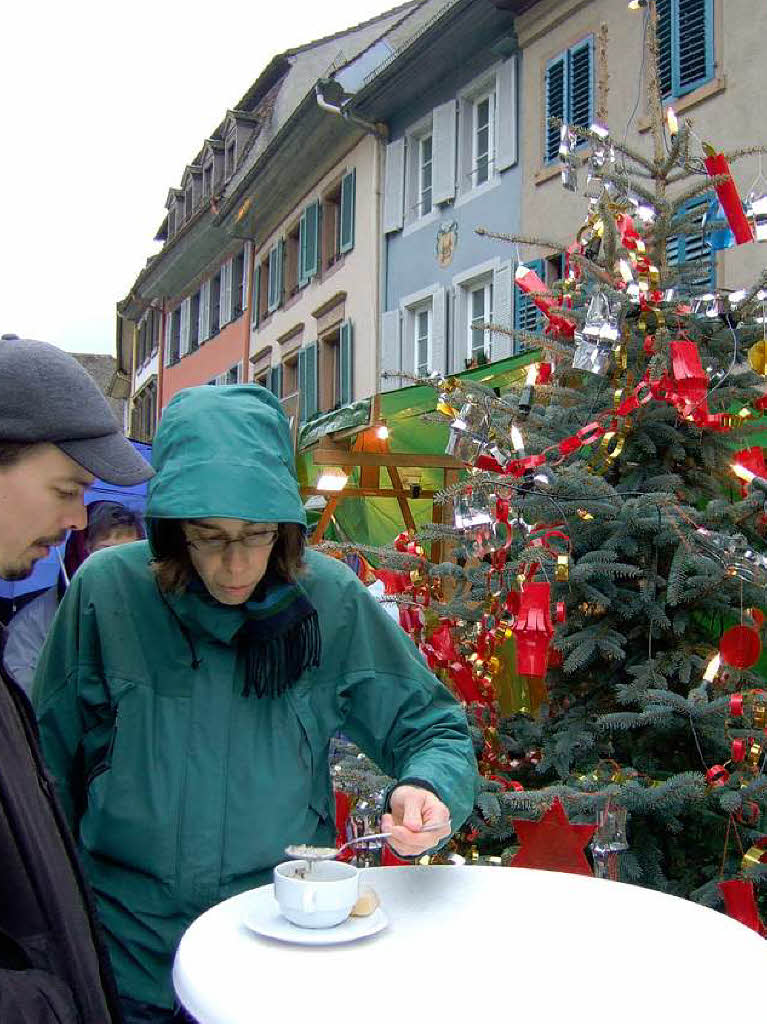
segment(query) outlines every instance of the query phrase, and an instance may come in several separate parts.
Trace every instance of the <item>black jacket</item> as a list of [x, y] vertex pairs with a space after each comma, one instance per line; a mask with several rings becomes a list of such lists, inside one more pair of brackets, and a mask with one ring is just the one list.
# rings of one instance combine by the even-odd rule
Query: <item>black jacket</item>
[[41, 759], [35, 717], [28, 699], [2, 667], [2, 639], [0, 635], [0, 1023], [5, 1024], [117, 1024], [121, 1018], [118, 999], [107, 954], [99, 934], [95, 915], [68, 828]]

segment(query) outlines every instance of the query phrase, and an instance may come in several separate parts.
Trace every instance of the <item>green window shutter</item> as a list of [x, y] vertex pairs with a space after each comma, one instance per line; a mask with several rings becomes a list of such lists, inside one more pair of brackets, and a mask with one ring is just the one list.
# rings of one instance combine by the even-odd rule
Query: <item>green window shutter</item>
[[312, 342], [306, 348], [305, 392], [306, 396], [306, 413], [303, 419], [308, 420], [315, 416], [318, 410], [318, 347], [317, 342]]
[[317, 274], [319, 261], [319, 201], [316, 201], [307, 206], [301, 218], [300, 227], [300, 242], [299, 246], [300, 258], [300, 264], [299, 285], [305, 284]]
[[271, 368], [268, 387], [277, 398], [282, 398], [282, 366], [280, 365]]
[[298, 352], [298, 385], [299, 397], [300, 419], [301, 424], [307, 420], [306, 410], [307, 406], [306, 391], [306, 350], [302, 348]]
[[339, 399], [341, 406], [353, 402], [353, 330], [351, 321], [347, 320], [342, 323], [340, 328], [339, 355]]
[[254, 327], [258, 327], [260, 320], [260, 302], [261, 280], [261, 264], [257, 262], [254, 268], [251, 302], [252, 312], [252, 323]]
[[[534, 303], [532, 296], [524, 293], [517, 287], [514, 297], [514, 329], [536, 332], [543, 328], [543, 315]], [[532, 261], [526, 265], [543, 279], [545, 271], [543, 260]], [[524, 342], [515, 342], [521, 352], [524, 348]]]
[[356, 168], [343, 177], [341, 186], [340, 241], [339, 251], [343, 254], [351, 250], [354, 246], [355, 228], [356, 184]]
[[593, 41], [590, 37], [568, 51], [568, 108], [566, 119], [570, 124], [583, 128], [588, 129], [593, 121]]
[[545, 75], [545, 141], [545, 161], [551, 161], [557, 158], [559, 149], [560, 137], [560, 129], [550, 124], [549, 119], [554, 118], [566, 119], [566, 105], [568, 64], [564, 53], [547, 64]]

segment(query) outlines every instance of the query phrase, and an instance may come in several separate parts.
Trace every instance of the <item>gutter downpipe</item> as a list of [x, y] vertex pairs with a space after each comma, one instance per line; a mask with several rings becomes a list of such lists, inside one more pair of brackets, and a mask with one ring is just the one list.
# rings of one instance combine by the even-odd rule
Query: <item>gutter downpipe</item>
[[385, 144], [388, 139], [388, 132], [385, 126], [371, 123], [338, 106], [328, 103], [321, 92], [321, 84], [318, 80], [315, 86], [315, 93], [318, 106], [322, 109], [362, 127], [366, 133], [371, 134], [377, 141], [374, 168], [373, 191], [376, 205], [375, 228], [378, 240], [378, 276], [376, 292], [374, 330], [375, 344], [375, 368], [373, 384], [373, 398], [380, 392], [380, 329], [382, 308], [385, 303], [388, 284], [387, 241], [382, 229], [382, 206], [381, 183], [383, 179], [382, 165], [385, 158]]

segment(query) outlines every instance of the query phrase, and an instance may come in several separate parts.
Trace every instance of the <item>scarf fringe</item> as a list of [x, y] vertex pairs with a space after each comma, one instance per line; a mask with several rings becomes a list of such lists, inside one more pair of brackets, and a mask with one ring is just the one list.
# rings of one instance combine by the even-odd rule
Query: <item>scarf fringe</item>
[[296, 683], [299, 678], [309, 667], [319, 667], [321, 655], [321, 637], [317, 612], [314, 611], [283, 633], [262, 637], [257, 641], [248, 634], [247, 628], [242, 632], [240, 640], [245, 656], [245, 682], [242, 694], [247, 697], [253, 691], [257, 698], [281, 696]]

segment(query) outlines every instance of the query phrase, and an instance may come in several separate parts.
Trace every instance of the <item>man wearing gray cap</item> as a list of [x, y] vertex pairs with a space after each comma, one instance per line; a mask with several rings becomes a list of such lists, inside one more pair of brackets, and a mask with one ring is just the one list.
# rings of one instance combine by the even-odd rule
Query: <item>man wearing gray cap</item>
[[[117, 1024], [120, 1010], [108, 959], [70, 835], [40, 755], [35, 717], [24, 693], [0, 664], [0, 1022], [8, 1024]], [[68, 529], [85, 527], [84, 493], [96, 476], [121, 486], [147, 480], [154, 472], [123, 436], [99, 388], [75, 359], [51, 345], [3, 334], [0, 340], [0, 577], [19, 580], [31, 574], [35, 562], [62, 541]]]

